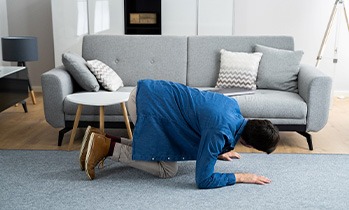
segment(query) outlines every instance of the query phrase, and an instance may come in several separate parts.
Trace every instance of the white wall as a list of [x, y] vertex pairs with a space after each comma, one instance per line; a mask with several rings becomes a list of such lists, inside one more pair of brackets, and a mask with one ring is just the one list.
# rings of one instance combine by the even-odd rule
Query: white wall
[[[124, 0], [88, 0], [89, 20], [89, 24], [90, 34], [116, 34], [120, 35], [124, 34]], [[97, 23], [102, 23], [103, 27], [100, 26], [100, 30], [95, 26], [99, 24]], [[108, 22], [108, 24], [105, 23]]]
[[[82, 39], [85, 34], [88, 34], [88, 15], [87, 0], [78, 0], [74, 1], [68, 0], [51, 0], [52, 16], [53, 35], [54, 45], [55, 66], [59, 66], [62, 65], [61, 59], [63, 52], [74, 52], [78, 54], [81, 54]], [[79, 21], [80, 28], [77, 27]]]
[[10, 36], [33, 36], [37, 37], [38, 43], [38, 50], [39, 60], [26, 63], [28, 67], [29, 71], [29, 77], [34, 90], [38, 92], [41, 88], [41, 74], [45, 72], [54, 67], [53, 42], [51, 15], [51, 5], [50, 0], [8, 0], [7, 3], [8, 25], [8, 31]]
[[[267, 0], [235, 0], [235, 35], [290, 35], [294, 37], [296, 49], [304, 50], [302, 62], [315, 66], [316, 60], [324, 34], [335, 0]], [[323, 56], [324, 56], [319, 65], [320, 69], [333, 77], [334, 81], [334, 91], [340, 94], [349, 94], [349, 33], [346, 26], [344, 16], [338, 16], [341, 22], [340, 23], [338, 51], [338, 62], [336, 66], [332, 62], [334, 51], [334, 44], [337, 23], [335, 22], [327, 43], [325, 46]], [[345, 0], [346, 4], [346, 8], [349, 8], [349, 1]]]
[[161, 0], [162, 20], [162, 34], [167, 35], [197, 35], [198, 28], [197, 25], [197, 0]]
[[[113, 34], [124, 35], [124, 0], [51, 0], [55, 58], [55, 66], [62, 65], [61, 58], [62, 53], [69, 52], [81, 54], [82, 43], [82, 39], [85, 34]], [[162, 35], [233, 35], [233, 0], [162, 0], [161, 4], [162, 8]], [[87, 23], [87, 27], [84, 33], [78, 33], [79, 21]], [[81, 10], [87, 11], [87, 14], [82, 17]], [[95, 30], [98, 28], [103, 28], [103, 30]], [[84, 21], [80, 21], [81, 17]]]
[[[6, 0], [0, 0], [0, 37], [8, 36], [8, 28], [7, 11]], [[9, 65], [8, 63], [3, 61], [2, 58], [2, 50], [1, 40], [0, 42], [0, 64], [1, 66], [5, 65]]]
[[233, 4], [234, 0], [214, 0], [216, 1], [208, 0], [198, 0], [198, 35], [233, 35], [233, 10], [234, 12]]
[[234, 12], [233, 4], [234, 0], [214, 0], [216, 1], [208, 0], [161, 0], [162, 20], [162, 35], [188, 35], [186, 36], [194, 35], [233, 35], [233, 10]]
[[[234, 8], [233, 27], [235, 35], [277, 35], [281, 34], [294, 36], [296, 48], [305, 51], [302, 62], [315, 65], [316, 59], [329, 17], [335, 0], [234, 0]], [[0, 35], [6, 35], [7, 26], [6, 24], [6, 6], [9, 8], [7, 12], [9, 25], [8, 29], [9, 35], [31, 35], [38, 36], [39, 46], [39, 62], [28, 62], [28, 65], [31, 70], [30, 75], [34, 86], [40, 86], [40, 75], [54, 66], [53, 43], [52, 27], [51, 0], [0, 0]], [[349, 34], [345, 26], [344, 18], [342, 16], [341, 21], [342, 25], [339, 38], [339, 61], [337, 65], [332, 64], [334, 40], [334, 34], [332, 34], [326, 46], [324, 57], [319, 66], [322, 71], [334, 76], [334, 88], [336, 92], [340, 91], [349, 92]], [[181, 21], [190, 22], [186, 27], [182, 27], [182, 30], [189, 35], [197, 34], [197, 28], [193, 28], [191, 19], [196, 17], [197, 13], [195, 4], [201, 0], [179, 0], [175, 8], [181, 7], [186, 1], [190, 1], [191, 9], [186, 9]], [[112, 29], [117, 34], [123, 34], [123, 15], [119, 15], [123, 10], [123, 0], [110, 0], [110, 5], [118, 4], [114, 8], [114, 12], [109, 15], [114, 15], [119, 14], [117, 18], [113, 16], [114, 24], [117, 24], [116, 29]], [[175, 30], [169, 30], [169, 34], [174, 33], [179, 33]], [[171, 24], [178, 25], [173, 18]], [[85, 0], [90, 2], [94, 2], [97, 0]], [[64, 13], [59, 17], [64, 18]], [[172, 0], [162, 0], [168, 2]], [[344, 1], [349, 4], [349, 0]], [[167, 28], [163, 24], [163, 29]], [[91, 30], [94, 27], [90, 25]], [[60, 30], [66, 30], [64, 27]], [[336, 65], [336, 71], [333, 70]]]
[[[52, 16], [52, 21], [54, 44], [55, 66], [59, 66], [62, 65], [61, 57], [63, 53], [68, 52], [79, 54], [81, 54], [82, 48], [82, 40], [84, 35], [89, 34], [115, 34], [120, 35], [124, 34], [124, 10], [123, 6], [124, 2], [123, 0], [51, 0]], [[86, 24], [86, 27], [80, 28], [81, 24]]]

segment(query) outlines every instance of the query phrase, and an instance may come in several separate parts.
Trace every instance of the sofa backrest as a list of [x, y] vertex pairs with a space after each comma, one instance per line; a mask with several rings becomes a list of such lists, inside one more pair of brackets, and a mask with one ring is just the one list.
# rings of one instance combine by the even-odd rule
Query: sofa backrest
[[145, 36], [139, 35], [89, 35], [84, 36], [82, 48], [82, 56], [87, 60], [97, 59], [103, 62], [115, 70], [117, 74], [121, 77], [125, 86], [135, 86], [138, 80], [143, 79], [155, 79], [168, 80], [181, 83], [186, 85], [187, 65], [187, 37], [183, 36], [163, 36], [149, 35]]
[[216, 84], [218, 77], [220, 66], [220, 50], [223, 49], [235, 52], [253, 52], [255, 44], [258, 44], [285, 50], [294, 50], [294, 41], [292, 37], [286, 36], [190, 36], [188, 39], [188, 60], [187, 85], [197, 87], [212, 87]]

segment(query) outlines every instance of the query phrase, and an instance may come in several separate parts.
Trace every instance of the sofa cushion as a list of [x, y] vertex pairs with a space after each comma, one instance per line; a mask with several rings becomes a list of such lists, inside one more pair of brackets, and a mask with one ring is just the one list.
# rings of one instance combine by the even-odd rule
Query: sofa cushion
[[188, 53], [187, 76], [187, 85], [195, 87], [214, 87], [217, 81], [220, 68], [220, 50], [223, 49], [233, 52], [243, 52], [252, 53], [256, 44], [280, 48], [278, 49], [294, 50], [294, 42], [292, 37], [286, 36], [188, 36]]
[[119, 89], [121, 87], [123, 87], [123, 82], [122, 80], [115, 71], [108, 66], [102, 62], [98, 60], [90, 60], [92, 61], [87, 61], [86, 65], [88, 66], [91, 71], [96, 77], [97, 79], [106, 90], [115, 91]]
[[74, 79], [84, 90], [89, 91], [97, 91], [100, 89], [100, 85], [95, 77], [86, 66], [86, 61], [79, 55], [71, 53], [64, 53], [62, 56], [62, 61], [64, 65], [67, 70], [72, 76]]
[[218, 88], [227, 88], [238, 87], [250, 89], [256, 89], [256, 82], [258, 67], [263, 53], [255, 53], [233, 52], [227, 51], [223, 49], [219, 52], [221, 53], [221, 58], [220, 69], [216, 86]]
[[297, 82], [300, 62], [303, 55], [303, 51], [293, 51], [273, 48], [260, 45], [255, 45], [255, 52], [259, 52], [264, 53], [260, 63], [258, 72], [257, 81], [257, 87], [263, 89], [270, 89], [287, 91], [294, 92], [298, 92], [298, 84]]
[[236, 96], [234, 97], [238, 102], [242, 113], [244, 117], [249, 118], [254, 118], [277, 119], [283, 119], [296, 120], [296, 122], [306, 124], [307, 109], [307, 105], [305, 101], [296, 93], [289, 92], [283, 91], [271, 90], [267, 90], [257, 89], [254, 94], [248, 95]]

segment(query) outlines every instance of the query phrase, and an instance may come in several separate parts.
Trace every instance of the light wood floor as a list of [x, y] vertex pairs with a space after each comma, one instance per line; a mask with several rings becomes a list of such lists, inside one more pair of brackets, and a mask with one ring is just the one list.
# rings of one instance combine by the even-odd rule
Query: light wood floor
[[[45, 120], [43, 108], [43, 102], [41, 93], [36, 93], [37, 104], [33, 105], [29, 97], [27, 100], [28, 113], [24, 113], [22, 106], [12, 107], [0, 113], [0, 149], [18, 149], [41, 150], [67, 150], [70, 134], [70, 132], [66, 133], [61, 147], [57, 146], [58, 133], [60, 129], [56, 129], [50, 126]], [[281, 141], [275, 153], [308, 153], [345, 154], [349, 154], [349, 98], [341, 99], [335, 98], [331, 107], [329, 120], [324, 129], [316, 133], [312, 133], [313, 138], [314, 150], [309, 152], [305, 138], [294, 132], [281, 132]], [[81, 140], [84, 133], [84, 129], [78, 129], [75, 141], [73, 147], [74, 150], [78, 150], [81, 144]], [[127, 136], [125, 129], [109, 129], [106, 131], [114, 135]], [[242, 152], [256, 152], [255, 150], [244, 147], [238, 144], [235, 151]]]

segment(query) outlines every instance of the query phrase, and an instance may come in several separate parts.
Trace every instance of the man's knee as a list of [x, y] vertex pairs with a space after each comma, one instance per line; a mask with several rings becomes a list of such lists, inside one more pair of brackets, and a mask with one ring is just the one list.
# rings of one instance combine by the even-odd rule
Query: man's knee
[[175, 176], [177, 174], [178, 170], [178, 166], [177, 162], [160, 162], [161, 165], [163, 170], [162, 171], [160, 174], [160, 178], [171, 178]]
[[137, 120], [136, 107], [136, 101], [137, 87], [135, 87], [130, 94], [128, 102], [127, 101], [128, 110], [131, 120], [135, 126]]

